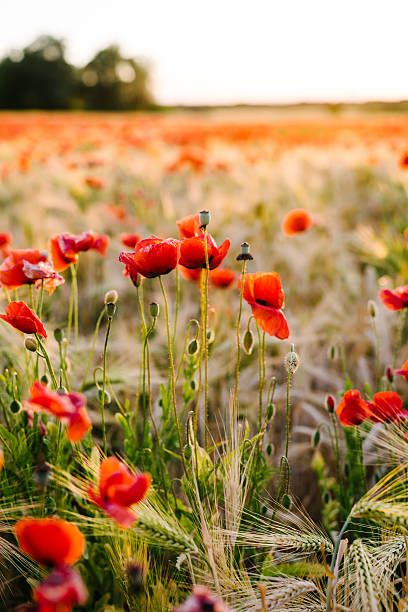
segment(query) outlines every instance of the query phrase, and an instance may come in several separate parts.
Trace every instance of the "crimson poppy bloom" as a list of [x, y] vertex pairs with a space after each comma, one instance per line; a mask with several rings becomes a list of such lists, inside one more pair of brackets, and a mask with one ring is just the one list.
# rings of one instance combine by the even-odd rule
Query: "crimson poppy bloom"
[[105, 184], [102, 178], [94, 176], [89, 176], [85, 177], [84, 182], [87, 186], [91, 187], [94, 189], [101, 189], [103, 188]]
[[2, 255], [4, 258], [8, 256], [9, 252], [8, 245], [11, 243], [12, 237], [10, 233], [0, 233], [0, 248]]
[[[180, 247], [180, 264], [185, 267], [191, 269], [202, 268], [206, 268], [206, 259], [204, 238], [204, 234], [195, 237], [182, 239]], [[230, 247], [230, 242], [227, 238], [218, 248], [211, 234], [207, 234], [207, 249], [209, 269], [211, 270], [217, 268], [222, 262], [226, 256]]]
[[313, 223], [313, 219], [311, 215], [308, 211], [304, 209], [298, 208], [299, 209], [294, 209], [288, 212], [283, 219], [281, 228], [283, 233], [290, 236], [307, 231], [311, 227]]
[[[254, 318], [263, 331], [280, 339], [286, 339], [289, 335], [289, 330], [287, 322], [282, 310], [284, 307], [284, 293], [278, 273], [274, 272], [268, 273], [259, 272], [246, 274], [244, 278], [243, 298], [248, 302], [251, 307]], [[239, 279], [238, 287], [241, 291], [241, 279]]]
[[218, 288], [228, 288], [234, 283], [236, 276], [235, 272], [229, 269], [225, 268], [217, 268], [213, 270], [210, 270], [209, 277], [210, 283], [214, 286]]
[[37, 264], [33, 264], [24, 260], [23, 267], [23, 272], [29, 281], [34, 282], [34, 283], [38, 289], [42, 284], [45, 290], [47, 290], [50, 295], [55, 291], [55, 288], [64, 283], [65, 279], [55, 271], [51, 262], [47, 260], [45, 261], [41, 261]]
[[210, 610], [213, 612], [229, 612], [229, 608], [227, 608], [220, 598], [211, 592], [206, 586], [197, 585], [193, 587], [192, 594], [185, 600], [183, 604], [175, 609], [174, 612], [205, 612]]
[[14, 289], [26, 284], [33, 283], [35, 279], [28, 277], [23, 267], [29, 265], [37, 266], [41, 263], [47, 262], [47, 257], [37, 249], [20, 249], [18, 250], [11, 250], [9, 254], [5, 259], [0, 266], [0, 283], [9, 289]]
[[84, 396], [78, 393], [60, 393], [49, 389], [46, 385], [39, 381], [35, 381], [30, 389], [30, 395], [28, 400], [24, 403], [26, 410], [45, 411], [53, 415], [67, 426], [67, 438], [73, 442], [77, 442], [81, 440], [90, 429], [91, 425], [86, 409], [86, 400]]
[[49, 575], [34, 591], [34, 600], [38, 603], [39, 607], [38, 612], [70, 612], [72, 607], [86, 602], [88, 595], [87, 590], [81, 576], [77, 570], [67, 565], [54, 569]]
[[122, 252], [119, 257], [119, 261], [125, 264], [125, 268], [123, 271], [123, 276], [127, 277], [128, 276], [132, 281], [135, 287], [137, 287], [139, 283], [139, 276], [134, 260], [134, 253], [130, 252]]
[[97, 490], [93, 487], [89, 487], [87, 492], [91, 501], [101, 508], [122, 527], [126, 528], [131, 526], [137, 518], [136, 513], [129, 507], [143, 500], [146, 495], [151, 483], [151, 478], [150, 474], [144, 473], [137, 475], [132, 474], [126, 465], [114, 457], [110, 457], [101, 462], [99, 474], [99, 481]]
[[79, 252], [85, 252], [92, 249], [97, 250], [103, 257], [109, 242], [109, 237], [105, 235], [97, 235], [92, 230], [77, 235], [69, 233], [58, 234], [50, 238], [49, 243], [49, 249], [54, 267], [57, 272], [63, 271], [72, 264], [78, 262]]
[[385, 306], [392, 311], [396, 311], [408, 307], [408, 285], [400, 286], [393, 290], [381, 290], [379, 294], [380, 298]]
[[200, 227], [199, 214], [195, 214], [193, 215], [186, 216], [176, 221], [179, 230], [179, 234], [181, 239], [186, 238], [190, 238], [200, 235]]
[[402, 400], [396, 392], [387, 391], [376, 393], [373, 397], [373, 402], [366, 402], [370, 412], [369, 419], [373, 422], [390, 422], [399, 419], [408, 418], [408, 412], [404, 410]]
[[201, 268], [192, 269], [186, 268], [183, 266], [179, 264], [179, 269], [183, 277], [187, 279], [195, 282], [200, 280], [201, 274]]
[[401, 156], [399, 162], [399, 166], [403, 169], [404, 169], [408, 168], [408, 151], [405, 151]]
[[119, 261], [126, 264], [129, 268], [147, 278], [151, 278], [163, 275], [169, 273], [177, 266], [179, 258], [179, 241], [171, 238], [163, 240], [152, 235], [150, 238], [142, 240], [136, 244], [134, 253], [130, 253], [122, 252], [119, 257]]
[[123, 245], [129, 248], [133, 248], [134, 249], [136, 245], [140, 240], [141, 238], [139, 234], [133, 233], [122, 233], [120, 236], [120, 240]]
[[395, 369], [395, 373], [401, 376], [408, 382], [408, 359], [401, 367], [400, 369], [396, 370]]
[[0, 318], [7, 322], [13, 327], [19, 331], [26, 334], [37, 334], [47, 339], [47, 333], [42, 323], [33, 310], [31, 310], [23, 301], [12, 301], [6, 307], [6, 314], [0, 314]]
[[347, 390], [342, 399], [337, 407], [336, 412], [340, 422], [344, 426], [352, 426], [359, 425], [368, 418], [369, 418], [371, 413], [367, 403], [362, 399], [358, 390]]
[[14, 529], [20, 549], [40, 564], [46, 566], [51, 565], [58, 566], [75, 564], [83, 554], [85, 549], [85, 538], [79, 529], [73, 524], [59, 518], [34, 518], [28, 517], [20, 520], [16, 523]]

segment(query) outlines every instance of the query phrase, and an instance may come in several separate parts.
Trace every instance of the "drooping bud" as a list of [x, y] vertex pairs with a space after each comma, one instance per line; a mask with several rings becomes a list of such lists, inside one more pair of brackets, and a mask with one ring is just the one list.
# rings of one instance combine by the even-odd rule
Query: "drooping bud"
[[320, 439], [320, 431], [321, 430], [317, 429], [314, 434], [313, 439], [313, 443], [314, 447], [317, 447], [319, 445]]
[[333, 413], [335, 409], [335, 400], [332, 395], [331, 396], [330, 394], [326, 396], [325, 404], [326, 402], [326, 407], [329, 413]]
[[112, 302], [109, 302], [105, 304], [105, 308], [107, 315], [109, 319], [112, 319], [116, 311], [116, 303]]
[[150, 309], [150, 314], [152, 317], [153, 318], [157, 318], [159, 314], [159, 304], [156, 302], [152, 302], [149, 307]]
[[289, 510], [292, 502], [291, 498], [289, 494], [285, 493], [282, 498], [282, 505], [284, 508]]
[[210, 212], [207, 210], [201, 210], [199, 214], [199, 219], [200, 227], [206, 227], [210, 222]]
[[64, 337], [64, 333], [62, 329], [58, 328], [57, 327], [54, 331], [54, 337], [57, 342], [60, 343], [63, 341]]
[[16, 414], [17, 413], [18, 413], [21, 408], [21, 402], [20, 402], [17, 400], [13, 399], [9, 406], [12, 413]]
[[194, 339], [189, 343], [187, 351], [189, 355], [193, 355], [197, 354], [198, 350], [198, 343], [196, 339]]
[[47, 375], [45, 374], [40, 378], [42, 379], [40, 379], [43, 384], [47, 385], [49, 384], [49, 380]]
[[126, 571], [128, 586], [129, 593], [134, 596], [138, 595], [143, 591], [145, 582], [146, 571], [144, 566], [138, 563], [131, 562], [126, 566]]
[[241, 252], [236, 258], [237, 261], [253, 260], [253, 257], [250, 252], [250, 247], [249, 243], [245, 242], [244, 241], [241, 245]]
[[388, 382], [393, 383], [394, 379], [394, 376], [392, 368], [389, 365], [386, 369], [386, 375]]
[[115, 305], [118, 299], [118, 292], [115, 290], [110, 290], [105, 293], [104, 300], [105, 305], [109, 303], [114, 303]]
[[266, 451], [268, 456], [270, 456], [273, 452], [273, 446], [270, 442], [267, 446]]
[[336, 359], [337, 355], [337, 350], [335, 345], [331, 345], [330, 349], [329, 350], [329, 359], [333, 361], [334, 360]]
[[251, 355], [253, 350], [254, 340], [252, 332], [248, 329], [247, 329], [244, 335], [243, 342], [243, 344], [244, 350], [247, 355]]
[[272, 419], [275, 413], [275, 405], [272, 403], [271, 403], [267, 405], [266, 410], [266, 418], [268, 421]]
[[286, 355], [285, 362], [285, 366], [288, 373], [293, 374], [297, 371], [299, 364], [299, 360], [298, 356], [294, 350], [294, 345], [291, 346], [291, 351]]
[[38, 348], [38, 344], [36, 340], [35, 339], [31, 337], [27, 337], [25, 340], [25, 347], [28, 351], [35, 352], [36, 352]]
[[377, 314], [377, 307], [374, 301], [373, 300], [369, 300], [367, 305], [367, 309], [368, 313], [371, 318], [375, 318]]
[[[110, 404], [111, 402], [111, 397], [109, 393], [105, 390], [104, 404]], [[100, 389], [98, 391], [98, 397], [99, 401], [101, 401], [103, 397], [103, 391], [104, 390]]]

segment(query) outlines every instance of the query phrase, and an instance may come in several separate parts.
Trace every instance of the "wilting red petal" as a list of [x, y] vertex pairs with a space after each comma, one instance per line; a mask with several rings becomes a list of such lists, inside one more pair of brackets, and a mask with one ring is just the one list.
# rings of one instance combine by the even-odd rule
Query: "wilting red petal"
[[344, 395], [337, 408], [336, 412], [340, 422], [344, 426], [352, 426], [359, 425], [370, 416], [370, 411], [367, 403], [362, 399], [358, 390], [348, 390]]
[[373, 422], [389, 422], [401, 418], [408, 418], [408, 413], [403, 408], [402, 400], [396, 392], [387, 391], [376, 393], [373, 397], [373, 402], [367, 402], [369, 410], [369, 419]]
[[54, 570], [34, 591], [34, 599], [40, 606], [40, 612], [50, 606], [49, 610], [55, 610], [55, 612], [59, 612], [63, 610], [71, 610], [72, 606], [85, 603], [88, 596], [87, 590], [84, 584], [81, 576], [77, 570], [69, 566], [64, 565]]
[[251, 307], [254, 318], [263, 331], [280, 339], [285, 339], [289, 337], [289, 330], [286, 318], [280, 310], [273, 308], [252, 304]]
[[85, 549], [85, 539], [83, 535], [75, 525], [59, 518], [45, 518], [41, 519], [29, 518], [25, 518], [18, 521], [14, 528], [20, 549], [39, 563], [45, 565], [52, 565], [59, 566], [64, 564], [71, 565], [75, 563], [83, 554]]
[[406, 361], [401, 367], [400, 369], [396, 370], [395, 369], [395, 373], [405, 378], [405, 379], [408, 383], [408, 361]]
[[394, 290], [381, 290], [379, 294], [382, 301], [385, 306], [389, 309], [394, 311], [399, 310], [403, 308], [408, 306], [408, 285], [404, 285], [406, 286], [398, 287]]
[[90, 487], [87, 491], [88, 498], [96, 505], [117, 522], [120, 527], [129, 528], [137, 519], [137, 515], [135, 511], [128, 508], [117, 503], [111, 502], [96, 494], [94, 490]]
[[10, 302], [6, 307], [6, 314], [0, 314], [0, 318], [22, 333], [31, 334], [35, 333], [47, 339], [47, 333], [42, 323], [35, 313], [22, 301], [17, 302]]
[[281, 228], [283, 233], [289, 236], [304, 232], [308, 230], [313, 223], [313, 218], [307, 210], [299, 208], [300, 209], [294, 209], [286, 214], [283, 220]]
[[151, 484], [151, 475], [143, 472], [142, 474], [135, 476], [131, 485], [119, 485], [113, 486], [108, 489], [108, 497], [114, 502], [124, 506], [130, 506], [139, 502], [145, 497]]
[[37, 249], [21, 249], [19, 250], [11, 250], [0, 266], [0, 283], [9, 289], [17, 288], [25, 284], [33, 282], [33, 279], [25, 273], [24, 266], [28, 264], [35, 266], [43, 262], [47, 262], [47, 257]]
[[71, 255], [64, 254], [60, 247], [59, 240], [59, 234], [50, 238], [48, 246], [53, 264], [54, 268], [57, 272], [63, 271], [69, 267], [72, 263], [76, 263], [78, 259], [78, 253], [69, 254]]

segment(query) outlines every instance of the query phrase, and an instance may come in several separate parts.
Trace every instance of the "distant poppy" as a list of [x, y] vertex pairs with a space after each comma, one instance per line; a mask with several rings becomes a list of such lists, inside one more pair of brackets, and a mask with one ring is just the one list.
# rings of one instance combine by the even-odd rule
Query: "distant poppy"
[[367, 403], [362, 399], [358, 390], [347, 390], [345, 393], [337, 408], [336, 412], [340, 422], [344, 426], [354, 426], [359, 425], [370, 416], [370, 411]]
[[92, 176], [88, 176], [86, 177], [85, 177], [84, 181], [86, 185], [91, 187], [94, 189], [102, 189], [104, 186], [104, 181], [100, 177]]
[[311, 227], [313, 223], [313, 219], [311, 215], [308, 211], [304, 209], [298, 208], [299, 209], [294, 209], [288, 212], [283, 219], [281, 228], [283, 233], [290, 236], [307, 231]]
[[49, 242], [49, 248], [53, 264], [56, 271], [60, 272], [64, 270], [74, 263], [78, 262], [79, 253], [93, 249], [98, 251], [102, 255], [104, 255], [109, 242], [109, 237], [105, 235], [96, 235], [92, 230], [77, 235], [69, 233], [54, 235]]
[[70, 612], [73, 606], [83, 604], [87, 601], [88, 594], [87, 590], [80, 574], [77, 570], [67, 565], [63, 565], [53, 570], [46, 579], [38, 585], [34, 592], [34, 599], [39, 605], [39, 612]]
[[[287, 322], [282, 310], [284, 307], [284, 293], [278, 273], [274, 272], [267, 273], [261, 272], [246, 274], [244, 279], [243, 298], [248, 302], [251, 307], [253, 316], [263, 331], [280, 339], [286, 339], [289, 335], [289, 330]], [[241, 280], [239, 278], [238, 287], [241, 291]]]
[[0, 318], [7, 322], [13, 327], [19, 331], [26, 334], [37, 334], [47, 339], [47, 333], [42, 323], [33, 310], [31, 310], [23, 301], [12, 301], [5, 307], [6, 314], [0, 314]]
[[11, 243], [12, 237], [10, 233], [0, 233], [0, 249], [3, 257], [6, 258], [9, 253], [8, 245]]
[[183, 277], [194, 282], [199, 281], [201, 276], [201, 268], [192, 269], [186, 268], [183, 266], [179, 264], [178, 268], [180, 271]]
[[215, 612], [229, 612], [229, 610], [219, 597], [210, 591], [206, 586], [197, 585], [193, 587], [192, 594], [186, 599], [182, 605], [177, 607], [173, 612], [204, 612], [208, 611]]
[[390, 422], [395, 420], [408, 418], [408, 412], [404, 410], [402, 400], [396, 392], [387, 391], [376, 393], [373, 397], [372, 402], [366, 402], [370, 412], [369, 419], [373, 422]]
[[141, 239], [140, 235], [139, 234], [131, 233], [122, 233], [120, 236], [120, 240], [123, 245], [129, 248], [133, 248], [134, 249], [136, 245]]
[[4, 465], [4, 453], [2, 449], [0, 449], [0, 472], [1, 472]]
[[400, 369], [396, 370], [395, 369], [395, 373], [401, 376], [408, 382], [408, 359], [401, 367]]
[[179, 234], [181, 239], [186, 238], [191, 238], [200, 235], [200, 225], [199, 214], [192, 215], [186, 216], [176, 221], [179, 230]]
[[32, 518], [27, 517], [22, 519], [17, 522], [14, 528], [20, 549], [40, 564], [46, 566], [51, 565], [58, 566], [75, 564], [83, 554], [85, 549], [85, 538], [79, 529], [73, 524], [58, 518]]
[[[150, 238], [142, 240], [136, 244], [134, 253], [121, 253], [118, 260], [125, 264], [144, 277], [151, 278], [166, 274], [170, 272], [177, 266], [179, 258], [179, 241], [171, 238], [163, 240], [152, 235]], [[133, 256], [133, 261], [130, 257]]]
[[[206, 259], [204, 238], [204, 234], [195, 237], [182, 239], [180, 247], [180, 264], [185, 267], [191, 269], [202, 268], [206, 268]], [[207, 251], [209, 267], [210, 270], [217, 268], [222, 262], [226, 256], [230, 247], [230, 242], [227, 238], [218, 248], [211, 235], [207, 234]]]
[[392, 311], [396, 311], [408, 307], [408, 285], [400, 286], [393, 290], [381, 290], [379, 294], [382, 301], [385, 306]]
[[[11, 250], [0, 266], [0, 283], [9, 289], [13, 289], [30, 283], [34, 283], [35, 279], [26, 275], [27, 265], [37, 266], [48, 261], [46, 255], [37, 249], [20, 249], [18, 250]], [[24, 270], [24, 266], [26, 266], [26, 270]]]
[[400, 167], [403, 169], [404, 169], [408, 168], [408, 151], [405, 151], [401, 156], [399, 162]]
[[45, 411], [53, 415], [67, 426], [67, 438], [73, 442], [78, 442], [84, 437], [91, 427], [91, 423], [86, 410], [86, 398], [82, 395], [78, 393], [61, 393], [53, 391], [40, 381], [35, 381], [31, 387], [29, 399], [24, 404], [26, 409], [31, 409], [35, 411]]
[[213, 270], [210, 270], [209, 277], [210, 283], [214, 286], [218, 288], [228, 288], [234, 283], [236, 276], [235, 272], [229, 269], [225, 268], [217, 268]]
[[88, 487], [88, 495], [91, 501], [101, 508], [122, 527], [126, 528], [131, 526], [137, 518], [136, 514], [130, 507], [143, 500], [146, 495], [151, 483], [151, 478], [150, 474], [144, 473], [137, 475], [132, 474], [126, 465], [114, 457], [109, 457], [101, 462], [99, 476], [98, 489], [96, 490], [92, 487]]

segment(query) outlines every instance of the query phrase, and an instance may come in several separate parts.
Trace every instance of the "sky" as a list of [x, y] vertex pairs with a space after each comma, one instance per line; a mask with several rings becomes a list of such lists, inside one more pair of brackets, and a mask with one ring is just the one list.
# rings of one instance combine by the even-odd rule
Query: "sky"
[[84, 65], [99, 49], [117, 42], [126, 56], [145, 59], [151, 67], [153, 91], [158, 102], [165, 104], [281, 103], [305, 101], [351, 101], [408, 99], [407, 40], [408, 0], [205, 0], [72, 0], [65, 2], [54, 0], [1, 0], [0, 55], [27, 45], [38, 35], [49, 34], [66, 40], [68, 61]]

